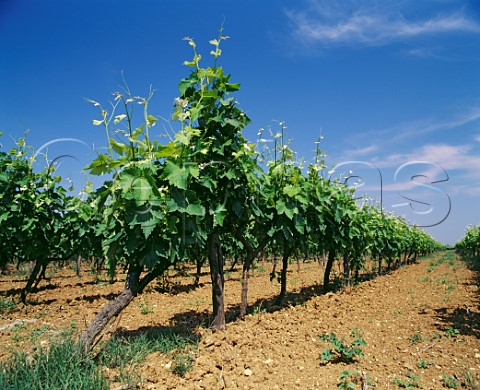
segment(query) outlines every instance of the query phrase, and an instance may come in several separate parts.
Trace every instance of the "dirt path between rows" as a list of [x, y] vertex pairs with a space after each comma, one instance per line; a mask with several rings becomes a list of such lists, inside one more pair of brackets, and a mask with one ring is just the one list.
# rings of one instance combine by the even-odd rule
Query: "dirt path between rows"
[[[151, 286], [129, 306], [111, 331], [134, 332], [160, 328], [183, 327], [201, 336], [198, 349], [194, 353], [194, 367], [182, 378], [172, 373], [170, 356], [152, 353], [135, 370], [142, 376], [141, 388], [150, 389], [336, 389], [343, 371], [350, 371], [349, 380], [357, 382], [357, 389], [362, 389], [361, 377], [368, 377], [370, 388], [393, 389], [416, 382], [425, 389], [443, 389], [449, 379], [456, 379], [460, 385], [470, 384], [469, 388], [476, 389], [474, 382], [480, 380], [480, 322], [479, 275], [447, 252], [362, 283], [351, 289], [322, 294], [321, 282], [323, 274], [317, 263], [292, 264], [289, 274], [289, 302], [281, 309], [272, 305], [279, 290], [278, 282], [269, 280], [270, 264], [257, 268], [250, 280], [249, 299], [252, 313], [241, 321], [234, 321], [240, 300], [240, 272], [227, 273], [226, 289], [227, 331], [212, 333], [208, 328], [211, 295], [208, 275], [203, 274], [200, 288], [193, 289], [193, 275], [177, 276], [172, 271], [169, 278]], [[85, 274], [80, 281], [71, 269], [56, 270], [49, 282], [43, 282], [39, 291], [31, 295], [27, 311], [19, 305], [13, 310], [0, 316], [0, 359], [5, 359], [12, 348], [28, 349], [33, 341], [41, 341], [43, 335], [65, 327], [82, 330], [103, 304], [123, 288], [122, 276], [112, 285], [93, 279], [93, 275]], [[331, 345], [319, 339], [320, 335], [333, 333], [350, 343], [352, 329], [367, 343], [362, 348], [364, 355], [349, 363], [321, 360], [322, 351]], [[17, 292], [24, 284], [23, 278], [0, 276], [0, 297]], [[32, 341], [32, 334], [39, 336]]]

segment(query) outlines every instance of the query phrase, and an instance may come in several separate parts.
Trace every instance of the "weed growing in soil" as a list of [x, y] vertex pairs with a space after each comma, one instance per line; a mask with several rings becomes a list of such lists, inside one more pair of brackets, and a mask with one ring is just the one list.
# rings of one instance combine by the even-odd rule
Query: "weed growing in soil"
[[421, 369], [425, 369], [429, 367], [430, 365], [431, 364], [427, 361], [421, 358], [419, 358], [417, 362], [417, 367]]
[[358, 381], [361, 376], [358, 370], [350, 371], [346, 370], [341, 373], [339, 377], [339, 382], [336, 386], [340, 389], [354, 389], [356, 385], [355, 385]]
[[451, 336], [453, 338], [457, 336], [460, 333], [459, 330], [450, 326], [444, 331], [444, 335], [448, 340]]
[[14, 352], [9, 360], [0, 364], [0, 386], [2, 390], [35, 389], [73, 389], [84, 390], [97, 389], [101, 390], [109, 388], [106, 379], [92, 360], [81, 358], [75, 341], [70, 336], [65, 339], [52, 343], [48, 349], [38, 348], [32, 355], [21, 352]]
[[171, 331], [169, 332], [148, 332], [136, 335], [117, 335], [111, 338], [107, 344], [102, 349], [98, 356], [99, 362], [104, 365], [111, 368], [120, 367], [124, 361], [130, 364], [137, 364], [143, 361], [147, 355], [154, 352], [169, 353], [177, 349], [185, 348], [187, 345], [196, 344], [196, 340], [192, 337], [184, 336]]
[[413, 344], [417, 344], [423, 341], [425, 338], [420, 331], [416, 331], [410, 338], [410, 340]]
[[[118, 370], [118, 376], [114, 379], [130, 388], [134, 388], [141, 382], [141, 378], [136, 374], [135, 369], [136, 365], [141, 364], [150, 353], [157, 352], [168, 354], [174, 352], [174, 363], [172, 371], [183, 377], [187, 371], [193, 367], [193, 360], [190, 356], [190, 347], [196, 347], [197, 340], [194, 337], [186, 336], [170, 331], [156, 332], [153, 331], [134, 335], [116, 335], [109, 340], [103, 347], [97, 356], [97, 361], [99, 365]], [[187, 350], [187, 356], [180, 356]]]
[[29, 335], [26, 337], [30, 340], [35, 343], [37, 340], [50, 330], [50, 326], [47, 324], [45, 324], [40, 327], [31, 331]]
[[375, 382], [369, 380], [367, 372], [365, 371], [362, 372], [359, 368], [354, 370], [346, 370], [341, 373], [338, 379], [339, 379], [337, 386], [340, 389], [355, 389], [356, 384], [361, 384], [363, 389], [368, 389], [372, 386], [376, 386]]
[[469, 370], [464, 369], [460, 374], [461, 375], [457, 377], [462, 377], [462, 381], [465, 386], [467, 389], [476, 390], [480, 390], [480, 384], [477, 380], [472, 374]]
[[437, 260], [430, 260], [429, 265], [428, 269], [427, 267], [427, 272], [431, 272], [438, 269], [438, 266], [444, 262], [445, 261], [442, 256], [442, 258], [441, 258]]
[[421, 388], [422, 386], [420, 382], [421, 378], [407, 371], [406, 376], [408, 379], [401, 378], [397, 376], [395, 376], [391, 382], [399, 387], [409, 389], [417, 388]]
[[142, 377], [132, 369], [128, 367], [124, 362], [119, 368], [119, 374], [114, 380], [122, 384], [121, 389], [135, 389], [140, 388], [141, 380], [142, 382]]
[[193, 368], [193, 359], [191, 356], [189, 351], [182, 353], [176, 353], [174, 356], [172, 371], [174, 373], [182, 377], [184, 377], [187, 372]]
[[139, 304], [140, 308], [140, 312], [143, 316], [144, 315], [150, 314], [154, 312], [153, 308], [149, 303], [145, 301], [146, 302], [142, 302]]
[[449, 278], [439, 278], [438, 280], [437, 278], [437, 283], [441, 284], [445, 286], [445, 292], [448, 293], [454, 290], [456, 286], [456, 282], [448, 279]]
[[433, 337], [429, 340], [432, 341], [439, 340], [441, 339], [441, 335], [437, 332], [434, 332], [434, 333]]
[[348, 345], [345, 343], [345, 339], [343, 336], [340, 340], [335, 333], [320, 335], [319, 340], [330, 343], [332, 348], [327, 348], [322, 351], [321, 358], [322, 362], [329, 361], [339, 361], [349, 363], [358, 357], [363, 357], [364, 354], [360, 346], [366, 346], [366, 342], [362, 339], [356, 330], [354, 329], [349, 336], [355, 339]]
[[16, 305], [16, 303], [10, 300], [5, 298], [1, 298], [0, 301], [0, 313], [7, 313], [15, 309]]
[[255, 315], [262, 313], [266, 313], [268, 311], [264, 308], [262, 308], [262, 304], [263, 302], [260, 303], [260, 304], [253, 307], [252, 310], [252, 314]]
[[451, 375], [443, 374], [442, 377], [442, 382], [444, 387], [451, 388], [456, 388], [460, 385], [459, 381], [452, 376]]
[[[95, 358], [83, 358], [72, 334], [77, 325], [73, 322], [70, 330], [61, 332], [59, 339], [48, 342], [49, 347], [36, 346], [33, 353], [12, 352], [12, 357], [7, 361], [0, 364], [0, 389], [4, 390], [23, 389], [109, 389], [108, 382], [102, 371], [102, 367], [116, 370], [114, 380], [119, 381], [124, 388], [136, 388], [141, 381], [141, 377], [135, 372], [136, 366], [144, 360], [147, 355], [155, 351], [168, 354], [173, 353], [173, 364], [172, 371], [182, 376], [193, 367], [192, 348], [196, 348], [197, 337], [182, 335], [173, 331], [150, 332], [134, 335], [115, 335], [107, 342], [103, 346]], [[27, 338], [35, 342], [51, 329], [47, 324], [23, 336], [17, 335], [23, 340]], [[14, 333], [25, 329], [22, 322], [13, 327]]]
[[456, 283], [454, 282], [450, 283], [449, 283], [446, 288], [446, 293], [452, 292], [455, 289]]
[[21, 331], [22, 331], [24, 327], [24, 323], [22, 322], [15, 322], [13, 327], [12, 328], [12, 340], [18, 343], [19, 342], [23, 341], [24, 337], [21, 335]]

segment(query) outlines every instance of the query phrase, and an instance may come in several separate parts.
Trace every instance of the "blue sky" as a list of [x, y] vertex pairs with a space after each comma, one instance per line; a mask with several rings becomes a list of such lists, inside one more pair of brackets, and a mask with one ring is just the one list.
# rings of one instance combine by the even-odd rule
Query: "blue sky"
[[426, 230], [444, 243], [453, 243], [462, 236], [466, 225], [480, 223], [480, 4], [476, 0], [379, 1], [261, 1], [47, 0], [0, 0], [0, 131], [5, 132], [0, 142], [6, 147], [11, 146], [9, 135], [18, 138], [29, 128], [28, 142], [53, 158], [65, 155], [58, 172], [72, 177], [77, 187], [81, 185], [81, 170], [106, 143], [103, 129], [92, 125], [99, 113], [84, 98], [96, 99], [106, 106], [122, 83], [122, 71], [134, 95], [147, 96], [150, 85], [156, 90], [149, 113], [167, 118], [171, 116], [178, 83], [190, 71], [181, 64], [192, 57], [190, 47], [181, 39], [186, 36], [194, 38], [204, 56], [204, 66], [208, 65], [209, 40], [216, 37], [220, 25], [225, 19], [224, 32], [231, 38], [224, 43], [221, 64], [242, 87], [236, 98], [252, 120], [244, 135], [255, 142], [259, 128], [277, 128], [276, 121], [284, 121], [288, 127], [287, 135], [299, 157], [308, 162], [313, 158], [316, 139], [323, 134], [321, 148], [327, 155], [327, 165], [339, 164], [332, 176], [351, 175], [361, 177], [358, 192], [382, 200], [383, 207], [421, 225], [436, 225]]

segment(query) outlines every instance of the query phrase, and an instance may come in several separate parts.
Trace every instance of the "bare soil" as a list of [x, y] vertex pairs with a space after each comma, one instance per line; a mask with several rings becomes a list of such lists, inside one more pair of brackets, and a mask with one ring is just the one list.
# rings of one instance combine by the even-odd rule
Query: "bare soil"
[[[195, 289], [193, 270], [171, 271], [167, 277], [153, 283], [124, 312], [109, 328], [109, 332], [140, 332], [159, 329], [179, 328], [200, 336], [198, 349], [192, 352], [193, 368], [182, 378], [172, 372], [172, 357], [154, 352], [134, 369], [141, 377], [141, 389], [335, 389], [340, 382], [339, 377], [344, 371], [358, 371], [357, 388], [363, 388], [360, 377], [368, 375], [371, 389], [396, 389], [400, 380], [408, 381], [407, 372], [419, 377], [423, 389], [443, 389], [443, 375], [455, 376], [463, 388], [480, 389], [472, 383], [480, 381], [480, 309], [479, 274], [450, 254], [450, 260], [438, 263], [446, 255], [442, 253], [348, 288], [326, 293], [322, 291], [323, 268], [314, 262], [291, 264], [288, 276], [288, 295], [286, 303], [280, 307], [273, 305], [281, 287], [276, 280], [270, 281], [271, 263], [259, 264], [251, 276], [249, 286], [250, 314], [243, 320], [237, 321], [241, 291], [240, 270], [226, 274], [227, 331], [213, 333], [209, 328], [211, 287], [209, 273], [202, 274], [200, 287]], [[28, 307], [18, 304], [12, 310], [0, 312], [0, 360], [6, 359], [13, 350], [28, 350], [38, 343], [46, 343], [45, 337], [67, 328], [82, 331], [106, 302], [116, 296], [124, 288], [124, 275], [118, 275], [116, 283], [110, 284], [86, 269], [79, 279], [72, 268], [55, 269], [51, 264], [47, 274], [48, 278], [28, 298]], [[319, 339], [319, 335], [334, 333], [348, 343], [352, 340], [349, 336], [354, 328], [365, 339], [364, 355], [350, 363], [321, 360], [322, 351], [331, 345]], [[0, 298], [17, 300], [27, 276], [14, 273], [0, 276]], [[469, 377], [471, 387], [466, 387]]]

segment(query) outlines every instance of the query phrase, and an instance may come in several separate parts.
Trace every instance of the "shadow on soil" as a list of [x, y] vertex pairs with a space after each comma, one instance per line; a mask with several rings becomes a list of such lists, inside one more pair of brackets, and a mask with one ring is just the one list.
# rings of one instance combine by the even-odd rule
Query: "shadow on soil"
[[112, 300], [118, 297], [119, 293], [110, 293], [108, 294], [103, 294], [85, 295], [76, 297], [72, 299], [67, 299], [67, 303], [74, 301], [86, 301], [90, 303], [93, 303], [94, 301], [101, 300], [101, 299]]
[[438, 328], [444, 332], [448, 331], [448, 328], [456, 329], [461, 335], [469, 336], [473, 336], [480, 339], [480, 313], [476, 312], [472, 312], [469, 308], [457, 308], [452, 312], [448, 312], [442, 308], [436, 310], [436, 318], [440, 320], [445, 326], [438, 325]]
[[[266, 299], [259, 299], [254, 302], [249, 304], [247, 311], [247, 315], [261, 313], [271, 313], [279, 311], [287, 307], [301, 305], [316, 296], [323, 295], [330, 292], [337, 292], [342, 288], [339, 280], [335, 279], [332, 283], [330, 291], [325, 291], [322, 285], [317, 284], [304, 287], [297, 291], [289, 292], [281, 304], [278, 304], [276, 296]], [[192, 332], [199, 327], [209, 328], [211, 325], [211, 315], [210, 311], [205, 311], [199, 312], [195, 310], [189, 310], [173, 315], [170, 319], [171, 323], [177, 326], [188, 329]], [[237, 321], [240, 313], [240, 303], [228, 308], [225, 312], [226, 324]]]
[[[343, 289], [341, 278], [337, 277], [330, 282], [330, 288], [326, 291], [321, 283], [303, 287], [287, 293], [282, 303], [278, 305], [278, 295], [267, 299], [259, 299], [252, 303], [248, 304], [247, 315], [261, 313], [273, 313], [288, 307], [303, 305], [314, 297], [324, 295], [328, 293], [336, 293]], [[194, 310], [189, 310], [173, 315], [170, 319], [171, 323], [177, 326], [186, 327], [192, 332], [198, 327], [209, 328], [212, 324], [211, 311], [205, 311], [201, 312]], [[239, 319], [240, 309], [240, 304], [228, 307], [225, 313], [226, 324], [234, 322]], [[393, 267], [388, 271], [384, 270], [380, 275], [376, 272], [371, 272], [360, 275], [354, 285], [374, 279], [379, 276], [387, 274], [397, 269]], [[188, 291], [192, 290], [196, 288], [192, 283], [182, 287]], [[289, 270], [288, 274], [294, 274], [295, 270]]]
[[[30, 294], [36, 293], [48, 290], [54, 290], [58, 288], [59, 288], [59, 286], [54, 284], [48, 283], [50, 284], [45, 284], [39, 287], [32, 287], [29, 293]], [[24, 286], [19, 288], [14, 288], [6, 290], [1, 295], [8, 297], [18, 295], [22, 294], [20, 293], [24, 290]]]
[[477, 307], [459, 307], [450, 312], [442, 308], [436, 310], [436, 316], [445, 326], [438, 325], [440, 330], [444, 331], [449, 327], [458, 330], [459, 334], [464, 335], [473, 336], [480, 339], [480, 257], [476, 258], [463, 258], [462, 261], [464, 261], [468, 268], [474, 272], [475, 276], [474, 280], [472, 282], [463, 284], [466, 286], [477, 286]]
[[[116, 293], [110, 293], [108, 294], [99, 294], [78, 296], [74, 298], [67, 300], [67, 303], [73, 301], [86, 301], [91, 303], [97, 300], [104, 299], [110, 300], [114, 299], [119, 295]], [[60, 287], [52, 284], [48, 284], [37, 288], [37, 287], [32, 288], [28, 295], [30, 298], [33, 294], [48, 290], [54, 290]], [[28, 305], [47, 305], [56, 301], [56, 299], [44, 300], [36, 301], [31, 298], [27, 300]], [[13, 296], [20, 295], [24, 288], [14, 288], [16, 289], [11, 289], [4, 292], [0, 296], [9, 297]]]
[[184, 284], [176, 283], [165, 283], [162, 281], [156, 284], [153, 288], [156, 292], [163, 293], [173, 294], [174, 295], [182, 293], [187, 293], [196, 289], [204, 286], [204, 284], [200, 282], [197, 286], [195, 283]]

